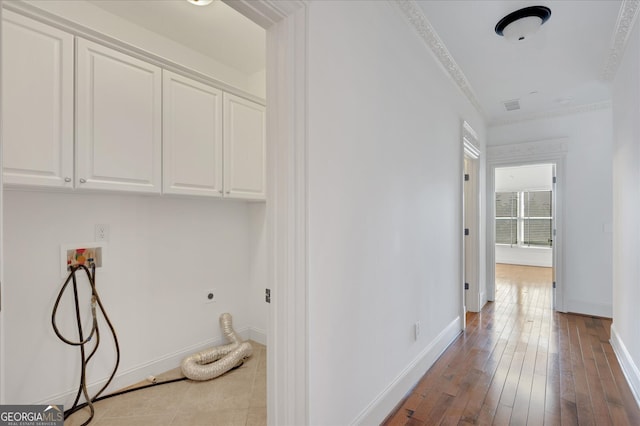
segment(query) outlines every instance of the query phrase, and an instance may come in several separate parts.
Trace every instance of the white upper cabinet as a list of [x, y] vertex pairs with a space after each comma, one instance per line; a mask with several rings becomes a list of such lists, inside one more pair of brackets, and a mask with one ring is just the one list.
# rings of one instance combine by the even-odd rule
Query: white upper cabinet
[[261, 200], [265, 198], [265, 181], [266, 169], [265, 165], [266, 153], [265, 120], [265, 107], [263, 106], [228, 93], [224, 93], [224, 137], [223, 151], [224, 155], [224, 192], [227, 197]]
[[6, 184], [77, 188], [82, 189], [194, 195], [259, 200], [265, 200], [266, 147], [264, 106], [189, 77], [172, 72], [126, 53], [73, 35], [30, 18], [3, 10], [2, 42], [3, 176]]
[[4, 183], [60, 187], [73, 187], [73, 35], [11, 12], [4, 9], [2, 31], [2, 100], [3, 122], [2, 134], [3, 146], [3, 169]]
[[163, 75], [163, 189], [164, 193], [214, 196], [219, 197], [223, 196], [222, 177], [222, 91], [180, 75], [164, 70]]
[[161, 68], [98, 44], [79, 38], [77, 42], [77, 70], [76, 129], [77, 133], [76, 160], [76, 188], [145, 192], [161, 192], [161, 161], [162, 101], [161, 97], [162, 81]]

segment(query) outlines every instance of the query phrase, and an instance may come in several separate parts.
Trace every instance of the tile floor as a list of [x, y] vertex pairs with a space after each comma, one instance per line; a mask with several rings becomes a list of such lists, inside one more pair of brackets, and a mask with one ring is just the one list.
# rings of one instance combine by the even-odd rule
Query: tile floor
[[[251, 426], [266, 425], [266, 347], [253, 341], [254, 354], [242, 366], [210, 381], [182, 381], [141, 390], [101, 401], [95, 404], [96, 413], [90, 426], [159, 426], [163, 425], [206, 426], [212, 425], [221, 426]], [[65, 426], [80, 426], [88, 417], [88, 409], [74, 413], [65, 422]], [[159, 381], [175, 378], [183, 376], [178, 368], [157, 376]]]

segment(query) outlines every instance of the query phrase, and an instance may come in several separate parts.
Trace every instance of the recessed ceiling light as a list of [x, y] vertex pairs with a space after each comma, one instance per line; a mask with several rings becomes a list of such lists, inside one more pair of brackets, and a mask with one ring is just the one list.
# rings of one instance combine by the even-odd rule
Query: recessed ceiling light
[[212, 0], [187, 0], [189, 3], [200, 6], [205, 6], [210, 4], [214, 1]]
[[495, 33], [510, 41], [523, 41], [527, 39], [536, 32], [551, 16], [551, 11], [548, 7], [542, 6], [531, 6], [513, 12], [507, 15], [500, 20], [495, 27]]

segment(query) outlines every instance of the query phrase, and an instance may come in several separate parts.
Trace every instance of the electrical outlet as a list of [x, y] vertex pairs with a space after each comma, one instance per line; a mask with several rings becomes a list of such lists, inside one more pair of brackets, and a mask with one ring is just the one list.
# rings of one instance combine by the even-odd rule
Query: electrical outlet
[[420, 321], [416, 321], [414, 325], [414, 340], [416, 340], [417, 341], [420, 335], [421, 330], [420, 329]]
[[215, 293], [216, 292], [212, 289], [208, 290], [206, 290], [205, 297], [205, 303], [212, 303], [216, 302]]
[[105, 242], [109, 241], [109, 225], [107, 224], [96, 224], [95, 227], [95, 241], [98, 242]]

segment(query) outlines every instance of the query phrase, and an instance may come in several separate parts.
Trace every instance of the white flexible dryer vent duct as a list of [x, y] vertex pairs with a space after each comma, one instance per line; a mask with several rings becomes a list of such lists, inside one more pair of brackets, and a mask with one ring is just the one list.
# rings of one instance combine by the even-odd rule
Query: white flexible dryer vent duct
[[243, 342], [233, 329], [232, 324], [232, 316], [228, 313], [223, 313], [219, 319], [222, 330], [227, 339], [230, 343], [226, 345], [217, 346], [197, 353], [187, 357], [182, 361], [181, 368], [183, 373], [188, 379], [201, 381], [213, 379], [242, 364], [248, 357], [252, 355], [252, 345], [248, 342]]

